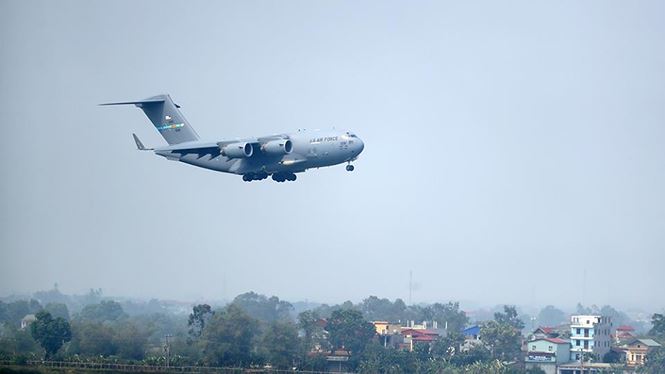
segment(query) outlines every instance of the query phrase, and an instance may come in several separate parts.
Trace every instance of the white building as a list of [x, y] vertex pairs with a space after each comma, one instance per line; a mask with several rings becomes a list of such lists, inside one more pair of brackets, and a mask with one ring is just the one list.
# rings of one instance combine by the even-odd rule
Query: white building
[[25, 316], [24, 316], [21, 321], [21, 328], [22, 330], [26, 329], [29, 325], [35, 321], [36, 321], [36, 318], [34, 314], [29, 314]]
[[611, 341], [612, 325], [610, 317], [595, 315], [571, 315], [570, 358], [571, 361], [579, 361], [583, 353], [596, 355], [598, 363], [605, 354], [609, 352], [611, 347]]

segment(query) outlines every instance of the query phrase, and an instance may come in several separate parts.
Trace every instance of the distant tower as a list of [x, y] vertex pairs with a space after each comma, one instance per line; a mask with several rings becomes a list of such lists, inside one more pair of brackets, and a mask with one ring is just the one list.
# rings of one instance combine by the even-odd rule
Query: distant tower
[[409, 296], [408, 301], [409, 305], [412, 305], [412, 292], [413, 288], [412, 275], [412, 270], [410, 270], [409, 273]]

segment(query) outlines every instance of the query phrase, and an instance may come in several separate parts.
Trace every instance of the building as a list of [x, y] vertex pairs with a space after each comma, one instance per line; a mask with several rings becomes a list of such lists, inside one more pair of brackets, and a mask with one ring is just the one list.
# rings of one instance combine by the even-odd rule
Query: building
[[472, 325], [462, 330], [461, 332], [465, 339], [463, 344], [461, 348], [462, 351], [468, 351], [478, 345], [483, 344], [480, 340], [480, 325]]
[[548, 374], [556, 374], [557, 366], [570, 361], [570, 341], [558, 338], [537, 338], [527, 343], [527, 353], [525, 357], [526, 370], [537, 366]]
[[404, 341], [403, 335], [401, 334], [403, 327], [398, 323], [392, 323], [385, 321], [372, 321], [374, 326], [377, 334], [381, 343], [385, 347], [391, 346], [396, 348], [403, 345]]
[[403, 337], [403, 341], [402, 348], [411, 351], [413, 351], [415, 345], [420, 344], [430, 344], [437, 340], [440, 336], [438, 331], [434, 330], [406, 328], [402, 330], [401, 334]]
[[21, 321], [21, 329], [26, 329], [29, 325], [35, 321], [36, 321], [36, 318], [34, 314], [29, 314], [25, 316], [24, 316]]
[[621, 344], [621, 342], [631, 342], [636, 338], [635, 334], [635, 330], [632, 326], [623, 325], [618, 327], [617, 326], [614, 336], [615, 344]]
[[334, 350], [327, 355], [326, 356], [326, 360], [327, 364], [326, 368], [326, 372], [341, 373], [346, 373], [350, 371], [350, 368], [348, 362], [351, 355], [348, 351], [341, 349], [337, 350]]
[[659, 343], [651, 339], [634, 339], [629, 343], [620, 347], [616, 347], [615, 350], [620, 353], [623, 361], [625, 361], [626, 365], [630, 367], [642, 366], [645, 362], [645, 359], [648, 353], [661, 346]]
[[570, 352], [570, 361], [579, 361], [584, 357], [591, 355], [595, 356], [597, 362], [602, 360], [603, 356], [610, 351], [612, 338], [611, 339], [612, 325], [610, 317], [597, 315], [573, 315], [571, 318], [570, 332], [571, 331], [570, 341], [571, 345]]
[[551, 362], [556, 364], [569, 363], [570, 341], [558, 338], [545, 338], [533, 340], [527, 343], [527, 357], [525, 357], [526, 362]]
[[612, 364], [606, 363], [583, 363], [577, 362], [575, 363], [569, 363], [563, 364], [558, 367], [557, 374], [592, 374], [615, 373], [612, 371]]
[[401, 333], [402, 327], [399, 323], [392, 323], [385, 321], [372, 321], [375, 328], [377, 335], [392, 335]]

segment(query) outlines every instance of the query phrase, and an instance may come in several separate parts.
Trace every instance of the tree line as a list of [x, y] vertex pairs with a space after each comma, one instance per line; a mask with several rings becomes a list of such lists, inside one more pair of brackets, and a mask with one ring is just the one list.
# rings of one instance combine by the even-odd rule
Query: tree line
[[[52, 302], [43, 306], [35, 300], [0, 303], [0, 358], [15, 359], [42, 358], [64, 360], [95, 360], [162, 365], [191, 365], [223, 367], [271, 367], [277, 369], [326, 370], [326, 356], [335, 350], [349, 354], [348, 369], [364, 373], [423, 372], [442, 373], [472, 372], [524, 373], [519, 364], [523, 361], [521, 349], [525, 324], [514, 306], [505, 306], [489, 319], [479, 323], [482, 343], [461, 350], [465, 338], [460, 331], [471, 321], [455, 302], [426, 305], [407, 305], [400, 299], [393, 301], [372, 296], [357, 304], [349, 302], [331, 306], [325, 304], [308, 310], [296, 311], [293, 305], [274, 296], [270, 297], [250, 292], [238, 296], [229, 304], [219, 307], [203, 304], [195, 305], [187, 315], [176, 315], [157, 308], [145, 314], [126, 313], [127, 306], [112, 300], [104, 300], [86, 305], [71, 315], [66, 304]], [[384, 346], [376, 336], [372, 320], [401, 321], [436, 321], [440, 328], [447, 327], [448, 333], [430, 344], [417, 344], [412, 352]], [[655, 314], [649, 335], [661, 340], [665, 339], [665, 321], [661, 314]], [[665, 365], [665, 353], [657, 349], [642, 370], [651, 370], [649, 365], [662, 369]], [[33, 313], [37, 319], [25, 330], [19, 328], [21, 317]], [[552, 308], [545, 307], [545, 313], [552, 313]]]

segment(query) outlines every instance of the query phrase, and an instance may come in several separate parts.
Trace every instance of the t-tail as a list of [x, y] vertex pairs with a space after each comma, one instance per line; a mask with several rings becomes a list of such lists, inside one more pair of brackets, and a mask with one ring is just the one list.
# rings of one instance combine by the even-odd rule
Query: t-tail
[[[147, 116], [169, 145], [179, 144], [180, 143], [199, 140], [198, 135], [178, 109], [180, 107], [172, 101], [168, 94], [154, 96], [140, 101], [122, 102], [99, 104], [102, 105], [127, 105], [132, 104], [142, 109]], [[140, 141], [136, 144], [141, 148], [142, 144], [139, 146]]]

